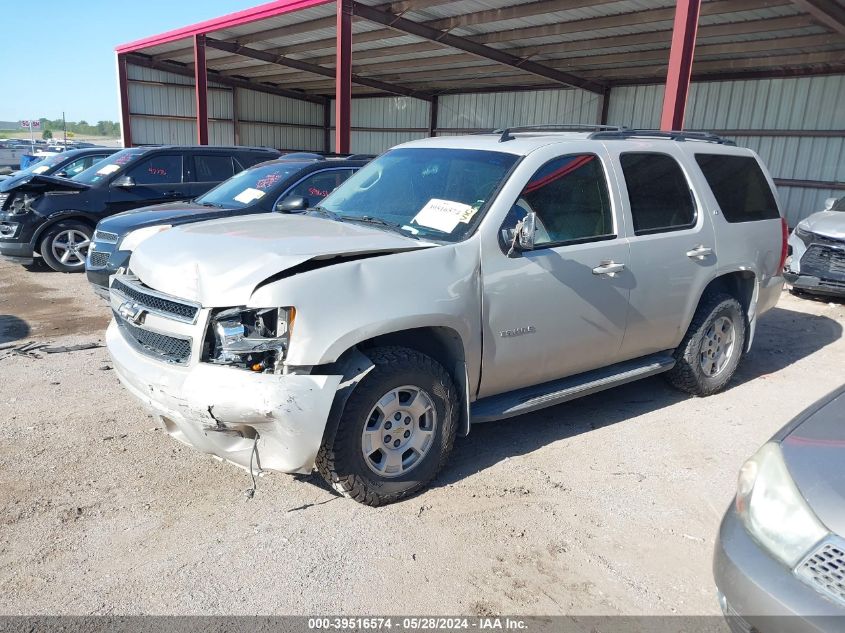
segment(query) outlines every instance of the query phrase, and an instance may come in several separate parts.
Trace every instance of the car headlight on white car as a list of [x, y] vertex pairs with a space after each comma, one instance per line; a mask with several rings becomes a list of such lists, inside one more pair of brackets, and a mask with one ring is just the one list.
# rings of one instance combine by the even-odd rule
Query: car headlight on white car
[[287, 351], [296, 313], [295, 307], [254, 309], [240, 307], [217, 311], [211, 318], [204, 352], [205, 358], [208, 362], [239, 367], [257, 372], [279, 371]]
[[828, 531], [811, 510], [795, 484], [785, 464], [779, 444], [769, 441], [740, 469], [736, 499], [736, 509], [746, 529], [754, 539], [776, 558], [791, 568], [795, 567], [812, 547], [828, 535]]
[[172, 228], [172, 225], [158, 225], [147, 227], [131, 231], [122, 238], [118, 246], [118, 250], [125, 251], [134, 251], [142, 242], [156, 234]]

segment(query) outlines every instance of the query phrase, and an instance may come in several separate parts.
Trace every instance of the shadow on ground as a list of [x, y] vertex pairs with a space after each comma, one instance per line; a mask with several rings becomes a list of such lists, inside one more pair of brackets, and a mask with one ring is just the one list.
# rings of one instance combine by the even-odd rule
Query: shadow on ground
[[[474, 426], [470, 438], [457, 441], [451, 459], [435, 485], [452, 483], [464, 477], [487, 468], [506, 458], [529, 453], [553, 442], [604, 427], [670, 406], [693, 396], [674, 390], [659, 376], [631, 383], [608, 391], [512, 419]], [[764, 375], [778, 372], [803, 359], [841, 338], [843, 331], [842, 325], [831, 318], [780, 308], [775, 308], [763, 316], [758, 326], [752, 350], [743, 360], [728, 388], [735, 387]]]
[[6, 315], [0, 314], [0, 344], [19, 340], [29, 335], [30, 331], [30, 327], [27, 322], [17, 317], [10, 315]]

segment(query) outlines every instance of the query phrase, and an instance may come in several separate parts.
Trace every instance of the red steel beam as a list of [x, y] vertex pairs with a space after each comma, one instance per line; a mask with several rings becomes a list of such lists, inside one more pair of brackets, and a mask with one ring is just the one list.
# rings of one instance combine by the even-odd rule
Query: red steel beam
[[128, 91], [127, 68], [127, 60], [125, 54], [117, 54], [117, 64], [119, 95], [121, 116], [121, 130], [123, 146], [125, 148], [132, 147], [130, 113], [130, 108]]
[[206, 44], [205, 35], [201, 34], [194, 34], [194, 63], [196, 106], [197, 132], [197, 143], [200, 145], [208, 145], [209, 141], [208, 124], [208, 109], [207, 98], [208, 94], [207, 81], [206, 52]]
[[350, 0], [337, 0], [336, 55], [335, 96], [335, 152], [341, 154], [350, 152], [351, 140], [352, 52], [352, 24], [353, 8]]
[[682, 130], [693, 62], [695, 45], [701, 6], [701, 0], [677, 0], [669, 61], [660, 126], [662, 130]]

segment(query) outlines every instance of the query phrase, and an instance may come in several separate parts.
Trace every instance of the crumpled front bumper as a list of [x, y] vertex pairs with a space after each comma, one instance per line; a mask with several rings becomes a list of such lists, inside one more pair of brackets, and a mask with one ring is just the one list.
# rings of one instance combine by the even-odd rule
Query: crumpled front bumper
[[333, 400], [342, 376], [254, 374], [241, 369], [197, 363], [186, 367], [165, 363], [143, 355], [124, 339], [114, 320], [108, 329], [106, 338], [117, 375], [125, 387], [148, 407], [173, 437], [199, 450], [219, 457], [245, 468], [249, 468], [251, 454], [257, 437], [255, 468], [293, 473], [307, 473], [312, 470]]

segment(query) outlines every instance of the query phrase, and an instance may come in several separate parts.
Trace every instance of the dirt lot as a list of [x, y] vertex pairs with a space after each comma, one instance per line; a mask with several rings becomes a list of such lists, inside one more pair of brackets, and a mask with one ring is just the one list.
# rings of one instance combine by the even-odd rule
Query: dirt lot
[[[708, 399], [688, 398], [654, 378], [522, 418], [476, 427], [469, 438], [458, 441], [451, 462], [432, 490], [414, 499], [382, 509], [369, 509], [333, 495], [316, 477], [262, 476], [254, 499], [245, 498], [247, 473], [183, 447], [170, 439], [120, 387], [105, 349], [27, 356], [0, 350], [0, 614], [107, 614], [316, 614], [717, 614], [710, 563], [718, 522], [733, 493], [736, 472], [743, 460], [794, 414], [843, 382], [845, 306], [785, 296], [759, 326], [757, 342], [728, 391]], [[108, 318], [105, 304], [91, 293], [83, 276], [30, 271], [0, 262], [0, 343], [36, 341], [63, 344], [100, 341]]]

